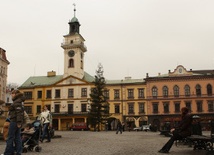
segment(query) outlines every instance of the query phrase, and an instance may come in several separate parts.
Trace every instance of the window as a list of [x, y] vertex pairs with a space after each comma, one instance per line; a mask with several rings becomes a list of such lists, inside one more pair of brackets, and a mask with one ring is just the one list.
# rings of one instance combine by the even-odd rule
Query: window
[[51, 98], [51, 90], [46, 90], [46, 97], [47, 99]]
[[198, 83], [196, 86], [196, 94], [197, 96], [201, 96], [201, 87]]
[[119, 104], [115, 104], [114, 107], [116, 115], [117, 114], [121, 113], [120, 112], [120, 105]]
[[145, 113], [145, 103], [139, 103], [139, 114]]
[[37, 98], [40, 99], [42, 98], [42, 91], [37, 91]]
[[138, 98], [145, 98], [144, 93], [144, 88], [139, 88], [138, 91]]
[[152, 96], [153, 98], [157, 98], [158, 94], [157, 87], [154, 86], [152, 89]]
[[36, 110], [37, 115], [38, 114], [41, 113], [41, 105], [37, 105]]
[[158, 103], [154, 103], [152, 104], [153, 106], [153, 113], [158, 113]]
[[81, 67], [79, 68], [83, 69], [83, 61], [81, 59], [81, 64], [80, 65]]
[[68, 67], [74, 67], [74, 60], [73, 59], [69, 59], [69, 62]]
[[207, 94], [208, 96], [212, 96], [212, 86], [213, 85], [209, 84], [207, 86]]
[[163, 88], [163, 97], [168, 97], [168, 88], [169, 87], [165, 86]]
[[129, 99], [133, 99], [134, 97], [134, 90], [132, 89], [128, 89], [128, 97]]
[[176, 102], [174, 103], [175, 109], [175, 113], [180, 113], [180, 102]]
[[27, 100], [32, 99], [32, 92], [30, 91], [28, 92], [24, 92], [25, 99]]
[[104, 90], [104, 95], [108, 100], [109, 98], [109, 90]]
[[24, 108], [27, 114], [32, 114], [32, 106], [24, 106]]
[[51, 105], [50, 104], [46, 104], [47, 109], [51, 112]]
[[120, 93], [119, 89], [115, 89], [114, 92], [114, 99], [120, 99]]
[[60, 98], [60, 89], [56, 89], [55, 92], [55, 98]]
[[129, 109], [128, 114], [134, 114], [134, 103], [128, 103], [128, 111]]
[[173, 88], [174, 93], [174, 97], [179, 97], [179, 88], [176, 84]]
[[74, 90], [72, 89], [68, 89], [68, 98], [73, 98], [74, 96]]
[[185, 85], [184, 90], [185, 88], [185, 96], [190, 96], [190, 86], [189, 85]]
[[197, 112], [202, 112], [202, 101], [196, 101], [197, 107]]
[[68, 104], [68, 113], [71, 114], [73, 113], [73, 104]]
[[81, 112], [87, 112], [86, 105], [87, 104], [81, 104]]
[[81, 91], [81, 97], [87, 97], [87, 88], [82, 88]]
[[208, 111], [210, 112], [214, 112], [214, 101], [208, 101]]
[[165, 102], [163, 103], [164, 113], [169, 113], [169, 102]]
[[57, 113], [60, 113], [60, 105], [59, 104], [55, 104], [54, 107], [55, 111], [53, 112]]
[[191, 106], [191, 102], [190, 101], [186, 101], [185, 103], [187, 108], [189, 109], [189, 112], [193, 111], [192, 110]]

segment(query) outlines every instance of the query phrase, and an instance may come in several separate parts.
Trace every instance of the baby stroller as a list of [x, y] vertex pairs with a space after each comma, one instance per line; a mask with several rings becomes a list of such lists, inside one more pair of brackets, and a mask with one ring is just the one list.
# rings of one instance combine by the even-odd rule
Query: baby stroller
[[23, 131], [22, 134], [22, 138], [24, 135], [24, 138], [22, 140], [23, 151], [21, 152], [26, 153], [28, 153], [26, 152], [35, 150], [37, 152], [41, 152], [42, 148], [42, 147], [39, 146], [39, 142], [41, 131], [41, 125], [40, 121], [37, 120], [32, 123], [32, 127], [34, 132], [28, 133]]

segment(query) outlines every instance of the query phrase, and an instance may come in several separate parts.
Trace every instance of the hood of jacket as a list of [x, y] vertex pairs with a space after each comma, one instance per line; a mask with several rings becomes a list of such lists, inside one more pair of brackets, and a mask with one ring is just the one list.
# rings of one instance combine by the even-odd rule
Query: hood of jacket
[[25, 101], [25, 98], [23, 93], [18, 93], [12, 98], [14, 99], [12, 99], [14, 103], [20, 102], [21, 103]]

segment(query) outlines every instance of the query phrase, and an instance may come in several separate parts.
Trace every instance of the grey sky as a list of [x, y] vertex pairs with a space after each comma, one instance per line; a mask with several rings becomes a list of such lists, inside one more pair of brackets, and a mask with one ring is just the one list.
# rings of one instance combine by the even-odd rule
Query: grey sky
[[177, 65], [182, 65], [187, 69], [214, 69], [214, 1], [212, 0], [0, 0], [0, 22], [0, 47], [6, 50], [7, 57], [10, 62], [8, 73], [8, 82], [21, 84], [31, 76], [43, 76], [47, 75], [47, 71], [55, 70], [59, 74], [63, 74], [63, 50], [60, 45], [63, 41], [63, 35], [68, 34], [69, 28], [68, 22], [73, 16], [73, 3], [76, 3], [76, 16], [81, 24], [80, 31], [81, 35], [86, 39], [85, 44], [88, 49], [85, 56], [85, 71], [94, 76], [99, 62], [104, 66], [104, 76], [108, 79], [123, 79], [127, 76], [134, 78], [145, 78], [147, 72], [151, 76], [158, 75], [158, 73], [166, 73], [170, 70], [173, 71]]

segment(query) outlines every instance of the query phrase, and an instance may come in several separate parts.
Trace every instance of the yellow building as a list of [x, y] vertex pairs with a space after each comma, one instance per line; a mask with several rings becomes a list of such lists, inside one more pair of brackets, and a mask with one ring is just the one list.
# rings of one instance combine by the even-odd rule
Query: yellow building
[[132, 128], [137, 126], [137, 127], [147, 123], [147, 111], [146, 96], [145, 92], [146, 88], [145, 81], [142, 79], [131, 79], [131, 77], [127, 77], [123, 80], [106, 80], [107, 84], [107, 86], [108, 92], [107, 90], [106, 95], [109, 99], [108, 101], [110, 105], [110, 111], [111, 117], [113, 122], [109, 122], [111, 126], [110, 125], [111, 129], [115, 129], [116, 127], [116, 122], [113, 120], [118, 119], [125, 123], [126, 125], [130, 125]]
[[64, 50], [64, 75], [56, 75], [55, 71], [48, 72], [47, 76], [36, 76], [28, 78], [19, 88], [24, 94], [26, 98], [25, 104], [25, 108], [27, 112], [33, 120], [37, 116], [38, 116], [41, 110], [44, 105], [48, 105], [48, 109], [52, 112], [53, 116], [53, 127], [58, 130], [69, 130], [72, 124], [76, 122], [87, 122], [88, 106], [88, 101], [91, 88], [93, 77], [88, 74], [84, 71], [84, 56], [87, 49], [84, 43], [84, 39], [79, 32], [80, 24], [78, 20], [75, 16], [69, 21], [69, 33], [64, 36], [64, 42], [60, 45]]

